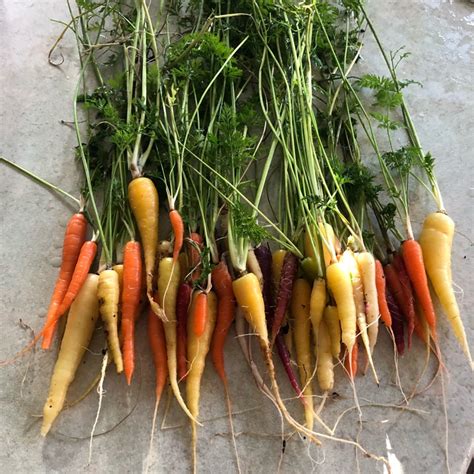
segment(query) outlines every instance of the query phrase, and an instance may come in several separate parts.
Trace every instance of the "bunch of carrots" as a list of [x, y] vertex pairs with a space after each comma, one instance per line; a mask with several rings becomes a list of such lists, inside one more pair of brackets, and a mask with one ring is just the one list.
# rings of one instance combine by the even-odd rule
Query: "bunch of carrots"
[[[422, 151], [402, 90], [411, 82], [398, 80], [399, 53], [386, 55], [361, 2], [307, 2], [291, 5], [284, 1], [193, 2], [185, 11], [169, 7], [151, 11], [146, 2], [78, 5], [70, 26], [77, 37], [83, 68], [73, 107], [78, 143], [77, 153], [84, 167], [85, 185], [77, 213], [70, 218], [65, 231], [62, 261], [43, 328], [21, 355], [39, 341], [44, 350], [51, 349], [61, 317], [67, 318], [45, 405], [41, 433], [45, 437], [64, 406], [67, 394], [100, 316], [110, 360], [131, 385], [135, 366], [135, 325], [146, 306], [149, 343], [156, 371], [155, 412], [168, 381], [179, 404], [191, 421], [195, 471], [201, 382], [209, 352], [225, 394], [233, 434], [231, 390], [225, 367], [225, 344], [234, 322], [241, 348], [258, 386], [294, 430], [318, 444], [321, 437], [337, 439], [314, 407], [315, 379], [322, 395], [333, 391], [336, 365], [341, 363], [353, 388], [357, 374], [370, 367], [377, 385], [376, 346], [381, 321], [392, 338], [397, 357], [409, 350], [414, 332], [434, 353], [441, 366], [442, 356], [430, 283], [472, 367], [472, 359], [452, 284], [451, 249], [455, 225], [444, 207], [434, 172], [434, 159]], [[373, 34], [390, 71], [388, 77], [354, 73], [363, 44], [363, 30]], [[427, 216], [417, 240], [410, 223], [410, 191], [413, 181], [423, 185], [433, 198], [437, 209]], [[276, 354], [305, 413], [299, 422], [283, 400], [276, 374]], [[251, 339], [257, 340], [268, 375], [262, 375], [251, 354]], [[375, 184], [375, 177], [365, 163], [375, 157], [384, 184]], [[395, 150], [391, 136], [397, 131], [407, 132], [405, 147]], [[78, 111], [81, 104], [89, 125], [85, 138], [79, 126]], [[98, 86], [91, 92], [84, 83], [85, 72], [93, 74]], [[159, 241], [159, 228], [165, 221], [171, 231], [168, 240]], [[369, 105], [364, 89], [372, 90], [376, 102]], [[160, 214], [159, 195], [164, 199], [167, 218]], [[360, 133], [368, 140], [370, 151], [363, 151]], [[392, 118], [401, 109], [403, 124]], [[261, 205], [266, 191], [270, 206]], [[314, 431], [315, 421], [325, 433]], [[157, 32], [165, 31], [162, 43]]]

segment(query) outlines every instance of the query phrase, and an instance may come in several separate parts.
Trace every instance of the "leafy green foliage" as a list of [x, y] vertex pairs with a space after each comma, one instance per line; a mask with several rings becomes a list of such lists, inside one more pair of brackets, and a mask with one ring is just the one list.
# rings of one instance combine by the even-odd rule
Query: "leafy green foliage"
[[236, 237], [247, 238], [256, 245], [263, 241], [265, 239], [269, 238], [269, 234], [267, 230], [260, 226], [249, 208], [243, 205], [239, 200], [231, 204], [231, 209], [234, 233]]
[[395, 170], [399, 173], [400, 176], [405, 177], [409, 174], [411, 170], [414, 166], [419, 160], [420, 153], [420, 149], [416, 147], [403, 147], [395, 151], [390, 151], [383, 154], [382, 158], [390, 169]]

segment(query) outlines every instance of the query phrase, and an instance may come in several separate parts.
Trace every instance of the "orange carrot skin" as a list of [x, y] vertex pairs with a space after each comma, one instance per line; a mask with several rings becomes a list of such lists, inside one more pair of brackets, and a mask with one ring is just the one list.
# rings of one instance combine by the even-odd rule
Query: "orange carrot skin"
[[[168, 375], [167, 352], [163, 324], [159, 317], [156, 316], [151, 308], [148, 311], [148, 323], [147, 330], [150, 348], [152, 353], [155, 370], [155, 393], [158, 400], [160, 399], [167, 381]], [[155, 293], [155, 300], [158, 300], [158, 295]]]
[[436, 329], [436, 317], [429, 289], [427, 277], [423, 260], [422, 251], [420, 244], [412, 238], [403, 242], [402, 247], [402, 254], [407, 272], [421, 306], [426, 319], [430, 327], [434, 330]]
[[235, 316], [235, 300], [232, 285], [232, 279], [227, 267], [225, 261], [221, 260], [219, 264], [212, 270], [212, 279], [213, 287], [217, 294], [218, 300], [217, 315], [217, 319], [211, 342], [211, 354], [214, 366], [217, 373], [225, 385], [227, 382], [224, 365], [224, 346], [226, 338]]
[[67, 225], [63, 243], [62, 260], [59, 274], [50, 302], [43, 331], [42, 349], [49, 349], [56, 329], [56, 323], [52, 323], [56, 319], [56, 314], [66, 293], [73, 274], [80, 251], [86, 237], [87, 225], [87, 221], [85, 217], [82, 213], [76, 213], [70, 219]]
[[124, 371], [129, 386], [134, 370], [134, 339], [135, 323], [138, 318], [138, 313], [140, 305], [140, 299], [142, 291], [142, 271], [141, 248], [139, 243], [135, 241], [128, 241], [124, 248], [124, 259], [122, 301], [122, 312], [121, 333], [123, 344], [123, 351]]
[[358, 342], [356, 341], [354, 345], [350, 354], [347, 354], [344, 363], [344, 365], [351, 379], [354, 380], [355, 376], [357, 375], [358, 365]]
[[382, 265], [380, 261], [376, 260], [375, 264], [376, 272], [376, 285], [378, 300], [379, 308], [382, 320], [387, 327], [391, 327], [392, 323], [390, 312], [388, 306], [386, 299], [386, 283]]
[[206, 328], [207, 321], [208, 317], [208, 309], [207, 298], [208, 296], [206, 292], [200, 291], [196, 296], [194, 306], [194, 311], [193, 320], [194, 322], [193, 327], [193, 331], [196, 336], [199, 337], [203, 334]]
[[408, 350], [411, 346], [412, 336], [414, 331], [416, 315], [415, 314], [415, 306], [413, 292], [409, 277], [408, 276], [402, 256], [399, 254], [395, 254], [393, 261], [393, 265], [398, 275], [404, 297], [405, 304], [407, 313], [408, 335]]
[[169, 213], [169, 217], [173, 232], [174, 236], [173, 257], [174, 262], [176, 262], [178, 258], [183, 245], [184, 237], [184, 224], [182, 218], [180, 214], [176, 209], [172, 209]]
[[187, 326], [188, 310], [190, 305], [192, 293], [192, 286], [185, 282], [179, 286], [176, 304], [176, 318], [177, 322], [176, 329], [176, 348], [177, 366], [178, 380], [182, 380], [186, 377], [187, 371]]

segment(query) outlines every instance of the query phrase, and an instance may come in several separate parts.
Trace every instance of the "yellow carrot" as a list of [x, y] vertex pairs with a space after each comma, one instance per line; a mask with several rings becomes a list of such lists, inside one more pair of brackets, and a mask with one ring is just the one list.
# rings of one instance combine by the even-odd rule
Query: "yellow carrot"
[[158, 193], [152, 180], [145, 177], [139, 177], [130, 182], [128, 188], [128, 195], [130, 206], [134, 215], [139, 231], [142, 243], [145, 263], [147, 295], [151, 306], [154, 312], [164, 320], [165, 316], [158, 304], [153, 300], [153, 283], [158, 243], [158, 228], [159, 202]]
[[312, 430], [314, 421], [312, 396], [313, 394], [311, 380], [314, 368], [312, 359], [311, 342], [311, 322], [309, 309], [311, 294], [311, 287], [305, 279], [299, 278], [294, 283], [290, 306], [290, 310], [294, 323], [294, 333], [296, 356], [296, 360], [299, 368], [300, 380], [306, 402], [305, 407], [305, 422], [308, 429]]
[[379, 310], [376, 283], [375, 260], [372, 254], [368, 252], [361, 252], [356, 254], [356, 258], [359, 268], [364, 290], [364, 294], [366, 305], [366, 318], [368, 326], [367, 329], [371, 353], [373, 353], [374, 348], [377, 341], [378, 333]]
[[318, 331], [320, 322], [322, 318], [324, 309], [326, 305], [327, 296], [326, 291], [326, 283], [323, 278], [319, 278], [314, 280], [312, 289], [311, 293], [310, 304], [310, 314], [314, 335], [316, 340], [318, 336]]
[[334, 306], [328, 305], [324, 310], [323, 319], [325, 323], [330, 336], [331, 344], [331, 350], [332, 356], [338, 360], [341, 349], [340, 338], [341, 340], [341, 331], [339, 319], [337, 309], [338, 308]]
[[65, 330], [60, 349], [51, 380], [49, 392], [43, 411], [43, 423], [41, 429], [42, 436], [46, 436], [56, 418], [64, 406], [66, 395], [69, 387], [74, 379], [78, 367], [91, 339], [99, 313], [99, 308], [97, 294], [99, 275], [89, 274], [70, 308]]
[[164, 327], [166, 343], [169, 377], [172, 390], [180, 406], [191, 419], [195, 420], [182, 397], [178, 384], [177, 377], [177, 338], [176, 327], [177, 323], [176, 312], [176, 303], [178, 290], [180, 283], [180, 271], [179, 262], [174, 262], [172, 257], [162, 258], [159, 264], [158, 277], [158, 300], [166, 315], [166, 321], [163, 323]]
[[461, 319], [460, 312], [452, 286], [451, 265], [451, 258], [452, 244], [455, 226], [453, 221], [447, 214], [440, 212], [428, 214], [425, 220], [419, 240], [422, 249], [425, 268], [431, 282], [445, 313], [462, 348], [473, 367], [473, 363], [463, 323]]
[[378, 385], [378, 379], [373, 362], [368, 334], [364, 300], [364, 289], [358, 265], [353, 253], [351, 250], [347, 249], [343, 254], [341, 258], [342, 263], [346, 266], [350, 273], [351, 280], [356, 311], [357, 323], [363, 343], [364, 344], [370, 365], [374, 374], [375, 379]]
[[123, 282], [123, 264], [117, 264], [113, 266], [112, 269], [117, 273], [119, 281], [119, 291], [120, 295], [122, 294]]
[[288, 251], [281, 249], [274, 251], [272, 257], [272, 265], [273, 287], [276, 293], [279, 286], [282, 268], [285, 256]]
[[356, 332], [356, 310], [351, 279], [350, 274], [346, 266], [341, 262], [337, 262], [330, 265], [327, 269], [326, 276], [326, 280], [328, 288], [331, 292], [336, 302], [342, 332], [341, 337], [342, 341], [347, 347], [350, 353], [355, 342]]
[[[205, 366], [205, 360], [208, 353], [216, 321], [217, 307], [217, 297], [212, 291], [207, 294], [207, 315], [205, 328], [203, 333], [198, 337], [193, 329], [195, 324], [193, 318], [195, 315], [194, 306], [198, 292], [194, 292], [193, 298], [189, 314], [187, 334], [188, 334], [187, 349], [187, 353], [189, 361], [189, 370], [186, 379], [186, 385], [187, 403], [190, 411], [194, 419], [198, 419], [199, 413], [200, 387], [201, 381]], [[194, 472], [196, 472], [197, 446], [197, 428], [196, 424], [192, 419], [192, 439]]]
[[120, 298], [120, 292], [119, 275], [113, 270], [105, 270], [100, 273], [98, 283], [98, 297], [100, 313], [105, 326], [105, 333], [107, 337], [108, 345], [112, 358], [116, 366], [117, 373], [123, 372], [123, 362], [118, 333], [118, 309]]
[[316, 374], [318, 379], [318, 383], [322, 391], [328, 391], [333, 389], [334, 383], [334, 367], [332, 357], [332, 352], [331, 347], [332, 343], [328, 329], [324, 319], [320, 321], [319, 334], [317, 345], [317, 367]]

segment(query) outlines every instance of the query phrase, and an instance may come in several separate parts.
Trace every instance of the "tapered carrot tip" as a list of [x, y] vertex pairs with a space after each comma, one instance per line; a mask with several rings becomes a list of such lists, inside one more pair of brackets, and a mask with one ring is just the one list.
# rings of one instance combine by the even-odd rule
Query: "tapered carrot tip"
[[128, 387], [129, 386], [130, 386], [133, 374], [133, 370], [134, 371], [132, 367], [125, 367], [125, 375]]

